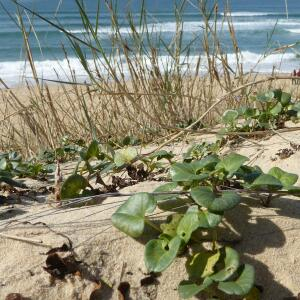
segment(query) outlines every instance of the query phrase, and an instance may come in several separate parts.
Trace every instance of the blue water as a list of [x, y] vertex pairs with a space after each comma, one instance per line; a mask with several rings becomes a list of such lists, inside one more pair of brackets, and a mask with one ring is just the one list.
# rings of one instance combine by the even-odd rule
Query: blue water
[[[287, 72], [300, 67], [297, 48], [284, 54], [273, 54], [262, 60], [258, 66], [255, 65], [267, 48], [274, 49], [283, 45], [295, 43], [300, 39], [300, 0], [288, 0], [288, 17], [286, 13], [285, 0], [231, 0], [231, 7], [234, 26], [245, 69], [250, 70], [255, 67], [255, 71], [268, 72], [274, 67], [279, 71]], [[70, 44], [63, 33], [34, 16], [31, 21], [35, 29], [35, 34], [31, 33], [30, 38], [31, 47], [36, 64], [37, 71], [41, 77], [52, 79], [58, 75], [62, 78], [68, 77], [63, 71], [67, 65], [62, 49], [63, 44], [69, 56], [71, 65], [78, 76], [85, 76], [84, 71], [77, 60]], [[11, 18], [15, 18], [16, 8], [10, 0], [1, 0], [2, 5], [11, 13], [11, 17], [0, 7], [0, 76], [10, 84], [16, 84], [22, 79], [24, 75], [30, 77], [29, 67], [24, 66], [24, 52], [22, 48], [23, 43], [22, 34]], [[85, 38], [82, 23], [74, 0], [62, 0], [60, 7], [57, 0], [23, 0], [22, 3], [50, 20], [58, 23], [80, 38]], [[153, 38], [159, 50], [159, 54], [165, 61], [168, 55], [159, 42], [159, 35], [167, 44], [172, 41], [176, 28], [174, 13], [174, 0], [146, 0], [145, 2], [148, 13], [148, 23], [153, 33]], [[187, 45], [190, 41], [194, 40], [190, 53], [191, 57], [197, 57], [202, 54], [201, 45], [202, 27], [203, 23], [198, 10], [196, 0], [189, 0], [184, 8], [183, 43]], [[127, 39], [130, 47], [129, 28], [126, 16], [128, 11], [132, 12], [135, 20], [138, 24], [142, 0], [119, 0], [118, 5], [118, 14], [122, 35]], [[100, 28], [98, 33], [105, 51], [110, 54], [111, 48], [111, 37], [113, 33], [111, 26], [111, 20], [103, 1], [101, 1]], [[222, 23], [224, 8], [223, 1], [219, 1], [218, 28], [223, 48], [228, 54], [229, 63], [235, 63], [228, 27]], [[97, 0], [86, 0], [85, 4], [90, 18], [94, 21], [96, 17]], [[28, 29], [30, 24], [23, 12], [24, 22]]]

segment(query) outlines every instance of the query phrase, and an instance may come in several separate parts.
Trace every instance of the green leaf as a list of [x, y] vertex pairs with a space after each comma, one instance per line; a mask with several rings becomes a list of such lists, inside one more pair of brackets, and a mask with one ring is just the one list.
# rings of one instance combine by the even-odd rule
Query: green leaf
[[202, 291], [208, 288], [213, 282], [210, 278], [205, 278], [202, 284], [199, 285], [190, 281], [184, 281], [180, 282], [178, 289], [179, 294], [181, 299], [188, 299], [196, 295]]
[[197, 187], [192, 189], [191, 191], [191, 195], [195, 202], [200, 205], [214, 212], [222, 212], [230, 209], [234, 207], [240, 202], [240, 198], [238, 194], [234, 192], [230, 191], [226, 191], [222, 192], [220, 197], [216, 197], [218, 196], [213, 192], [212, 192], [211, 188], [202, 186], [203, 187]]
[[262, 102], [272, 102], [275, 96], [274, 92], [272, 91], [268, 91], [268, 92], [260, 94], [257, 95], [256, 100]]
[[217, 164], [220, 160], [217, 155], [213, 154], [211, 155], [209, 155], [204, 158], [200, 160], [194, 161], [191, 163], [190, 163], [193, 168], [195, 172], [197, 172], [204, 169], [211, 170], [213, 170]]
[[199, 218], [199, 227], [204, 228], [213, 228], [217, 226], [221, 221], [223, 216], [221, 214], [217, 214], [207, 211], [200, 211], [198, 216]]
[[[176, 182], [170, 182], [172, 183], [167, 183], [160, 186], [153, 191], [154, 193], [169, 192], [176, 190], [177, 184]], [[172, 199], [176, 198], [176, 195], [171, 195], [165, 194], [167, 195], [154, 195], [154, 197], [157, 202], [162, 201], [169, 200], [167, 199]]]
[[194, 165], [191, 163], [176, 163], [171, 166], [170, 170], [170, 174], [172, 178], [173, 181], [178, 182], [184, 182], [198, 180], [200, 181], [205, 179], [208, 178], [208, 174], [204, 173], [200, 174], [196, 174], [197, 168], [195, 171]]
[[279, 102], [270, 110], [270, 113], [274, 116], [278, 116], [281, 112], [283, 108], [282, 104]]
[[169, 198], [162, 201], [159, 201], [158, 204], [157, 204], [160, 209], [164, 211], [168, 211], [181, 213], [185, 213], [189, 206], [189, 205], [194, 203], [193, 201], [188, 198], [172, 197], [174, 198]]
[[136, 238], [142, 235], [144, 230], [145, 222], [145, 217], [146, 213], [152, 213], [156, 206], [156, 201], [152, 196], [147, 193], [139, 193], [130, 197], [129, 197], [127, 201], [117, 209], [117, 210], [112, 216], [112, 221], [113, 225], [121, 231], [132, 237]]
[[89, 184], [86, 178], [80, 175], [76, 174], [69, 176], [63, 184], [61, 190], [61, 199], [69, 199], [73, 198], [78, 197], [81, 191], [85, 189], [89, 186]]
[[117, 150], [114, 157], [114, 161], [117, 167], [120, 167], [126, 164], [130, 164], [137, 156], [138, 154], [136, 149], [132, 147], [128, 147], [128, 148]]
[[237, 119], [239, 115], [238, 111], [234, 110], [227, 110], [223, 113], [222, 118], [223, 123], [227, 124], [231, 124]]
[[220, 250], [221, 256], [220, 260], [222, 260], [224, 265], [223, 269], [222, 269], [210, 277], [215, 281], [218, 282], [224, 281], [231, 277], [237, 270], [239, 266], [239, 254], [233, 249], [229, 247], [225, 247]]
[[253, 189], [273, 190], [278, 190], [282, 188], [283, 187], [282, 183], [278, 179], [273, 176], [269, 174], [262, 174], [252, 183], [250, 187]]
[[86, 159], [84, 160], [88, 160], [92, 158], [96, 158], [99, 154], [100, 150], [99, 149], [99, 145], [98, 141], [94, 140], [93, 140], [89, 146], [86, 153]]
[[291, 95], [290, 93], [282, 92], [280, 99], [281, 104], [284, 106], [286, 106], [290, 104], [291, 100]]
[[219, 169], [223, 169], [229, 173], [229, 176], [232, 176], [234, 172], [236, 172], [245, 162], [249, 160], [248, 158], [239, 154], [233, 153], [230, 154], [226, 156], [217, 164], [216, 169], [221, 170]]
[[289, 173], [284, 171], [278, 167], [273, 167], [273, 168], [269, 170], [268, 174], [273, 176], [279, 180], [282, 184], [285, 187], [294, 185], [297, 181], [298, 180], [298, 176], [297, 174]]
[[7, 162], [6, 158], [2, 158], [0, 161], [0, 170], [6, 170], [7, 168]]
[[160, 150], [158, 151], [157, 151], [153, 153], [149, 156], [150, 159], [154, 159], [155, 157], [158, 161], [162, 159], [172, 160], [170, 159], [174, 158], [174, 154], [171, 152], [169, 152], [165, 150]]
[[171, 221], [168, 223], [164, 223], [160, 225], [160, 227], [163, 233], [172, 238], [176, 236], [177, 234], [177, 228], [180, 221], [183, 217], [183, 215], [181, 214], [175, 214], [171, 215]]
[[255, 276], [255, 271], [253, 267], [253, 266], [246, 264], [242, 266], [241, 266], [237, 272], [239, 277], [234, 281], [224, 282], [220, 282], [218, 285], [218, 289], [229, 295], [239, 295], [237, 296], [245, 295], [250, 292], [254, 284]]
[[177, 228], [177, 235], [181, 237], [187, 244], [190, 239], [192, 234], [199, 226], [200, 225], [198, 215], [198, 208], [196, 205], [195, 207], [191, 207], [186, 213], [180, 221]]
[[166, 269], [173, 261], [176, 257], [181, 245], [182, 241], [180, 237], [176, 236], [166, 245], [165, 240], [157, 239], [149, 241], [146, 245], [144, 258], [147, 269], [151, 272], [159, 273]]
[[196, 254], [191, 258], [193, 259], [188, 260], [186, 264], [186, 268], [189, 275], [189, 278], [194, 281], [198, 281], [199, 279], [208, 277], [214, 274], [214, 268], [218, 261], [220, 257], [220, 253], [219, 251], [215, 252], [207, 251], [205, 252], [201, 252]]

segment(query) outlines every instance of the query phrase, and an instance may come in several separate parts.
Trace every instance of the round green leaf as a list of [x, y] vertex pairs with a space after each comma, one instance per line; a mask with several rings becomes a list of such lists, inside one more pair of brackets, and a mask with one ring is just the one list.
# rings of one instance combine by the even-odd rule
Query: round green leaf
[[262, 174], [251, 184], [251, 188], [255, 189], [272, 190], [278, 190], [282, 188], [283, 187], [282, 183], [278, 179], [273, 176], [269, 174]]
[[180, 221], [183, 217], [183, 215], [181, 214], [173, 214], [171, 217], [171, 221], [168, 223], [164, 223], [160, 225], [160, 227], [163, 233], [164, 234], [168, 236], [173, 238], [174, 237], [177, 235], [177, 228]]
[[88, 160], [92, 158], [96, 158], [99, 154], [100, 150], [99, 149], [99, 145], [98, 141], [94, 140], [93, 140], [89, 146], [86, 153], [86, 160]]
[[218, 289], [229, 295], [236, 295], [240, 296], [248, 294], [252, 288], [254, 284], [255, 276], [255, 271], [253, 267], [253, 266], [246, 264], [242, 266], [241, 266], [237, 272], [239, 277], [234, 281], [224, 282], [220, 282], [218, 285]]
[[178, 182], [185, 182], [197, 180], [203, 180], [207, 178], [208, 178], [208, 174], [204, 173], [198, 174], [196, 174], [196, 170], [193, 168], [193, 164], [189, 163], [176, 163], [171, 166], [170, 170], [170, 174], [172, 178], [173, 181]]
[[186, 198], [174, 197], [174, 195], [172, 199], [171, 197], [162, 201], [159, 201], [157, 204], [160, 209], [164, 211], [167, 211], [181, 213], [185, 213], [187, 210], [189, 206], [189, 205], [194, 203], [190, 198]]
[[198, 209], [198, 208], [199, 207], [191, 207], [186, 213], [180, 221], [177, 228], [177, 235], [181, 237], [187, 244], [190, 239], [192, 234], [199, 226]]
[[220, 250], [221, 256], [221, 260], [223, 260], [224, 268], [218, 272], [211, 276], [211, 278], [215, 281], [219, 282], [227, 280], [229, 278], [235, 273], [239, 266], [239, 254], [233, 249], [229, 247], [225, 247]]
[[273, 176], [279, 180], [282, 184], [285, 187], [294, 185], [297, 181], [298, 180], [298, 176], [297, 174], [289, 173], [284, 171], [278, 167], [273, 167], [273, 168], [269, 170], [268, 174]]
[[[167, 183], [160, 186], [153, 191], [154, 193], [169, 192], [176, 190], [177, 184], [176, 182], [169, 182], [171, 183]], [[167, 200], [176, 198], [176, 195], [171, 195], [165, 194], [167, 195], [154, 195], [154, 197], [157, 202], [161, 201], [165, 201]]]
[[132, 160], [136, 158], [138, 154], [136, 149], [132, 147], [128, 147], [128, 148], [117, 150], [114, 157], [114, 161], [117, 167], [120, 167], [126, 164], [130, 164], [132, 161]]
[[274, 116], [276, 116], [280, 114], [283, 108], [282, 104], [279, 102], [270, 110], [270, 113]]
[[156, 206], [156, 201], [152, 196], [147, 193], [138, 193], [138, 194], [131, 196], [124, 204], [120, 206], [117, 210], [112, 216], [112, 221], [113, 225], [121, 231], [132, 237], [137, 238], [143, 233], [145, 224], [145, 214], [153, 212]]
[[86, 178], [80, 175], [76, 174], [69, 176], [63, 184], [61, 190], [61, 199], [69, 199], [77, 197], [82, 190], [86, 189], [86, 186], [87, 188], [89, 184]]
[[240, 198], [238, 194], [234, 192], [230, 191], [226, 191], [222, 192], [220, 197], [219, 197], [214, 193], [212, 191], [209, 187], [196, 187], [198, 188], [193, 188], [191, 191], [191, 195], [194, 201], [198, 204], [206, 208], [211, 211], [216, 212], [222, 212], [233, 208], [234, 207], [240, 202]]
[[151, 159], [157, 158], [156, 159], [158, 160], [165, 159], [169, 160], [173, 158], [174, 158], [174, 154], [171, 152], [169, 152], [165, 150], [161, 150], [157, 151], [153, 153], [148, 157]]
[[181, 299], [188, 299], [196, 295], [202, 291], [208, 288], [213, 282], [210, 278], [205, 278], [202, 284], [199, 285], [190, 281], [182, 281], [179, 285], [178, 291]]
[[227, 124], [231, 124], [232, 123], [237, 119], [239, 115], [238, 111], [234, 110], [227, 110], [223, 113], [222, 118], [223, 123]]
[[180, 237], [176, 236], [166, 245], [165, 240], [157, 239], [149, 241], [146, 245], [144, 258], [147, 269], [151, 272], [159, 273], [166, 269], [173, 261], [176, 257], [181, 245], [182, 241]]
[[291, 95], [290, 93], [282, 92], [281, 96], [280, 101], [283, 106], [286, 106], [290, 104], [291, 100]]
[[268, 91], [268, 92], [260, 94], [257, 95], [256, 100], [262, 102], [272, 102], [275, 96], [274, 92], [272, 91]]
[[199, 219], [199, 227], [204, 228], [213, 228], [217, 226], [221, 221], [223, 216], [221, 214], [217, 214], [207, 211], [200, 211], [198, 215]]
[[210, 170], [214, 169], [214, 168], [220, 160], [217, 155], [213, 154], [211, 155], [209, 155], [202, 159], [191, 162], [190, 164], [194, 170], [194, 172], [197, 172], [204, 169]]
[[216, 169], [223, 169], [229, 173], [229, 176], [232, 176], [234, 172], [236, 172], [245, 162], [249, 160], [248, 158], [239, 154], [235, 153], [232, 153], [226, 156], [217, 164]]
[[188, 260], [186, 264], [186, 268], [189, 275], [189, 278], [194, 281], [198, 281], [199, 279], [208, 277], [209, 276], [213, 275], [214, 271], [214, 267], [217, 263], [220, 257], [220, 253], [219, 251], [215, 252], [208, 251], [204, 252], [201, 252], [194, 255], [191, 260]]

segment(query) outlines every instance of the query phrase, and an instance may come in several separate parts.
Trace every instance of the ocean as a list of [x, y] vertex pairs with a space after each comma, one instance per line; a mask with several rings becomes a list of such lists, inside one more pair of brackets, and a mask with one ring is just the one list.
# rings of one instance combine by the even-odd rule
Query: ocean
[[[294, 69], [300, 68], [300, 50], [292, 49], [283, 54], [281, 53], [271, 54], [262, 60], [262, 56], [268, 48], [272, 49], [297, 42], [300, 37], [300, 0], [288, 0], [288, 13], [287, 15], [285, 0], [231, 0], [232, 18], [239, 47], [241, 51], [245, 71], [270, 72], [274, 67], [277, 72], [290, 72]], [[25, 25], [29, 28], [31, 22], [34, 26], [34, 32], [30, 37], [31, 48], [39, 76], [46, 79], [56, 79], [58, 75], [63, 80], [68, 80], [69, 76], [65, 71], [68, 64], [62, 49], [62, 44], [68, 53], [70, 63], [80, 80], [86, 80], [86, 74], [75, 55], [70, 44], [63, 33], [36, 17], [31, 18], [30, 23], [23, 12]], [[10, 0], [0, 0], [1, 5], [0, 10], [0, 77], [9, 85], [17, 85], [32, 77], [29, 65], [24, 63], [23, 39], [20, 31], [11, 18], [15, 17], [16, 9]], [[80, 38], [84, 38], [83, 28], [79, 14], [74, 0], [22, 0], [23, 4], [35, 10], [48, 19], [58, 22], [71, 32]], [[146, 0], [146, 7], [148, 12], [148, 24], [152, 32], [160, 33], [162, 39], [168, 43], [172, 40], [176, 29], [176, 21], [174, 15], [174, 0]], [[197, 0], [186, 1], [183, 19], [183, 44], [187, 46], [191, 39], [195, 41], [191, 48], [190, 56], [192, 64], [194, 59], [203, 54], [201, 48], [201, 36], [203, 22], [197, 8]], [[142, 0], [119, 0], [118, 9], [120, 29], [125, 39], [130, 29], [127, 20], [127, 11], [131, 11], [137, 23]], [[110, 17], [102, 1], [101, 6], [99, 35], [103, 46], [108, 54], [111, 50], [111, 36], [113, 32], [110, 23]], [[228, 26], [222, 23], [224, 8], [223, 1], [219, 1], [218, 30], [221, 37], [222, 46], [228, 54], [229, 63], [234, 64], [235, 60], [230, 39]], [[96, 0], [85, 0], [88, 15], [93, 21], [96, 17]], [[162, 64], [168, 60], [168, 52], [161, 48], [160, 53]], [[261, 59], [260, 63], [256, 67], [256, 62]], [[10, 17], [5, 11], [9, 11]]]

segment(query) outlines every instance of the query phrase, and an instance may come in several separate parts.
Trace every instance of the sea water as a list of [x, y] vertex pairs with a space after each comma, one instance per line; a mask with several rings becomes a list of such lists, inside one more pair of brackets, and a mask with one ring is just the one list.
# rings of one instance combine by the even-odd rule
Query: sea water
[[[281, 46], [296, 43], [300, 38], [300, 0], [287, 0], [287, 8], [285, 0], [231, 0], [232, 19], [245, 71], [270, 72], [274, 69], [278, 72], [290, 72], [294, 69], [300, 68], [300, 49], [294, 48], [282, 53], [265, 54]], [[46, 79], [54, 79], [69, 80], [68, 67], [68, 62], [65, 58], [62, 46], [64, 46], [68, 54], [70, 65], [75, 72], [79, 80], [85, 81], [87, 76], [64, 33], [48, 24], [39, 18], [23, 11], [22, 13], [25, 25], [29, 29], [32, 24], [34, 28], [30, 35], [31, 49], [39, 77]], [[25, 62], [22, 35], [16, 23], [16, 6], [9, 0], [2, 0], [0, 10], [0, 77], [10, 85], [15, 85], [30, 79], [32, 76], [29, 64]], [[44, 17], [59, 24], [79, 38], [84, 39], [85, 34], [75, 0], [24, 0], [19, 2], [36, 11]], [[159, 37], [167, 43], [171, 42], [176, 31], [176, 19], [174, 15], [174, 0], [146, 0], [145, 4], [147, 12], [148, 27], [155, 38]], [[201, 43], [202, 39], [203, 23], [196, 0], [188, 0], [185, 5], [183, 16], [183, 47], [194, 40], [191, 47], [189, 64], [196, 64], [197, 58], [203, 54]], [[121, 35], [128, 40], [130, 30], [127, 19], [127, 11], [131, 12], [137, 25], [139, 21], [139, 12], [141, 7], [142, 0], [118, 0], [118, 16]], [[101, 0], [100, 6], [99, 29], [98, 34], [105, 52], [110, 53], [113, 30], [111, 26], [111, 19], [103, 0]], [[228, 60], [234, 69], [235, 60], [227, 24], [222, 22], [224, 15], [224, 6], [223, 1], [219, 1], [217, 20], [217, 27], [223, 49], [228, 55]], [[85, 0], [86, 9], [91, 20], [95, 22], [98, 0]], [[159, 53], [162, 66], [170, 59], [167, 51], [161, 47]], [[90, 55], [86, 48], [87, 59], [91, 59]]]

